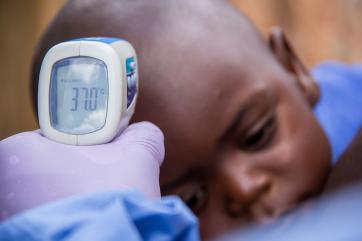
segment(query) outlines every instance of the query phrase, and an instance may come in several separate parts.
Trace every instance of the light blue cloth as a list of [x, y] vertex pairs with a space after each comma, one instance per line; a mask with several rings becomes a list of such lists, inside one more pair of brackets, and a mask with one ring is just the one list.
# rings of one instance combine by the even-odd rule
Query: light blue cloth
[[361, 127], [362, 123], [362, 64], [348, 65], [334, 62], [319, 64], [317, 67], [313, 69], [312, 74], [319, 84], [321, 92], [321, 97], [314, 110], [315, 115], [325, 132], [330, 143], [332, 151], [332, 161], [334, 165], [352, 141]]
[[362, 213], [362, 186], [359, 184], [321, 198], [305, 204], [298, 209], [289, 214], [272, 224], [261, 226], [249, 227], [248, 229], [228, 234], [216, 240], [221, 241], [311, 241], [362, 241], [362, 235], [361, 221]]
[[146, 240], [150, 241], [185, 240], [199, 240], [198, 227], [197, 219], [178, 197], [166, 197], [159, 201], [150, 201], [143, 198], [139, 193], [132, 191], [111, 191], [113, 192], [97, 193], [73, 197], [38, 208], [29, 211], [14, 217], [0, 224], [0, 241], [21, 241], [19, 240], [36, 241], [116, 241], [120, 240], [135, 241]]

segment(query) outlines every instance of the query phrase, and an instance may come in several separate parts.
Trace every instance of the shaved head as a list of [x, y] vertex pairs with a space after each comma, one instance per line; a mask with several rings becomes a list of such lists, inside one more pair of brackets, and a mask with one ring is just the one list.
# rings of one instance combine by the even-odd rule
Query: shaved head
[[[132, 121], [151, 121], [160, 127], [165, 133], [166, 147], [169, 151], [173, 146], [198, 137], [190, 136], [185, 139], [188, 132], [182, 128], [198, 125], [201, 120], [189, 119], [188, 115], [202, 114], [212, 112], [212, 104], [205, 102], [199, 92], [204, 91], [204, 85], [213, 85], [213, 91], [209, 94], [222, 101], [227, 94], [227, 90], [221, 90], [218, 83], [212, 83], [212, 79], [206, 77], [211, 74], [210, 69], [217, 62], [228, 64], [230, 69], [238, 69], [252, 61], [259, 62], [254, 56], [254, 52], [271, 57], [270, 52], [261, 36], [252, 23], [242, 14], [231, 6], [227, 0], [160, 0], [156, 1], [142, 0], [70, 0], [60, 11], [45, 32], [34, 55], [32, 82], [33, 80], [34, 106], [36, 107], [38, 80], [41, 62], [47, 51], [56, 44], [70, 39], [84, 37], [95, 36], [116, 37], [128, 40], [135, 48], [138, 56], [139, 70], [139, 95], [135, 114]], [[227, 73], [214, 71], [219, 75], [217, 78], [227, 78]], [[174, 113], [185, 113], [182, 118], [175, 119]], [[239, 62], [240, 56], [248, 61]]]
[[[135, 48], [138, 55], [140, 67], [140, 79], [141, 99], [145, 98], [144, 94], [152, 86], [173, 80], [168, 76], [164, 76], [170, 73], [170, 67], [166, 65], [170, 59], [177, 61], [184, 58], [185, 54], [195, 55], [194, 51], [205, 45], [205, 40], [212, 42], [218, 41], [220, 47], [226, 48], [229, 36], [224, 36], [224, 29], [239, 32], [242, 37], [238, 41], [248, 49], [253, 42], [262, 41], [261, 37], [249, 21], [239, 12], [230, 6], [228, 2], [221, 0], [200, 0], [196, 1], [188, 0], [179, 1], [172, 0], [149, 1], [145, 0], [69, 0], [54, 19], [39, 42], [33, 59], [32, 74], [34, 105], [37, 109], [37, 85], [41, 62], [47, 51], [53, 46], [59, 43], [70, 39], [91, 36], [99, 36], [116, 37], [128, 40]], [[241, 21], [244, 27], [240, 28]], [[172, 71], [172, 75], [177, 74]], [[223, 42], [219, 41], [224, 38]]]

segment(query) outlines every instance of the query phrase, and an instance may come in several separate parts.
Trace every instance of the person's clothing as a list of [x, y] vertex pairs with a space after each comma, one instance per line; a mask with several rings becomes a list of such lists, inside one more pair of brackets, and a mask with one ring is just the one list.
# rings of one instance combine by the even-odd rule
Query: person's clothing
[[305, 204], [281, 218], [278, 221], [268, 225], [251, 227], [247, 229], [233, 232], [217, 239], [217, 241], [272, 241], [358, 241], [362, 240], [362, 230], [360, 225], [362, 213], [362, 184], [350, 187], [328, 195]]
[[152, 201], [144, 199], [140, 194], [134, 191], [109, 191], [111, 192], [97, 193], [86, 195], [76, 196], [34, 209], [13, 217], [0, 224], [0, 241], [17, 241], [21, 240], [34, 241], [114, 241], [122, 240], [135, 241], [146, 240], [150, 241], [185, 240], [191, 240], [195, 241], [199, 240], [197, 219], [178, 197], [167, 197], [157, 201]]
[[352, 141], [362, 126], [362, 64], [347, 65], [335, 62], [331, 62], [318, 65], [312, 70], [312, 74], [319, 84], [321, 93], [321, 97], [314, 110], [315, 115], [325, 132], [330, 143], [332, 151], [332, 161], [334, 165]]

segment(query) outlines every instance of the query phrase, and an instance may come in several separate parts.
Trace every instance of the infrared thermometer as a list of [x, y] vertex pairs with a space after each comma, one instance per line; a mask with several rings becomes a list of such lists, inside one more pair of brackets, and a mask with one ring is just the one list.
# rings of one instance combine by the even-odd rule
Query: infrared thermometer
[[40, 71], [38, 91], [38, 115], [40, 127], [43, 135], [50, 139], [61, 143], [73, 145], [92, 145], [108, 143], [127, 127], [135, 108], [138, 92], [138, 78], [137, 57], [134, 49], [130, 43], [124, 40], [115, 38], [92, 37], [72, 40], [58, 44], [51, 48], [44, 57]]

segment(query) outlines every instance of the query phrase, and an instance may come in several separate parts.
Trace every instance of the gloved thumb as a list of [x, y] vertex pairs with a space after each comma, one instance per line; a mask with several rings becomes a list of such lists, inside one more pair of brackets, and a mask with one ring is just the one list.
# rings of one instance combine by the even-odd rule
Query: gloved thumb
[[163, 161], [165, 153], [164, 144], [164, 137], [161, 130], [153, 124], [148, 122], [141, 122], [135, 123], [129, 126], [117, 137], [111, 142], [103, 145], [75, 147], [78, 156], [83, 158], [85, 162], [80, 163], [78, 171], [83, 173], [83, 179], [87, 181], [87, 186], [89, 186], [89, 180], [93, 180], [103, 185], [92, 183], [92, 190], [103, 190], [112, 188], [123, 187], [135, 188], [141, 191], [148, 197], [160, 197], [159, 178], [160, 165]]
[[162, 163], [164, 158], [165, 153], [164, 142], [164, 137], [162, 131], [155, 125], [149, 122], [138, 122], [140, 123], [135, 123], [131, 125], [119, 136], [112, 142], [117, 143], [122, 143], [122, 145], [139, 145], [139, 147], [147, 150], [159, 164], [159, 167]]

